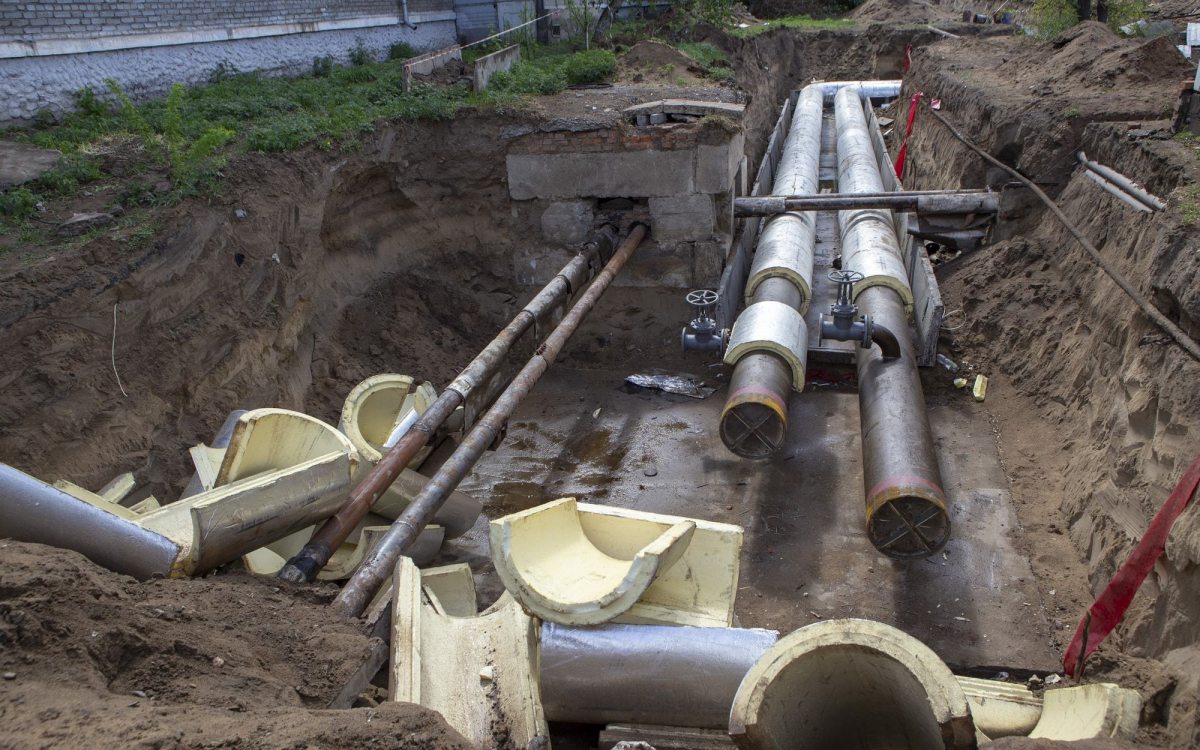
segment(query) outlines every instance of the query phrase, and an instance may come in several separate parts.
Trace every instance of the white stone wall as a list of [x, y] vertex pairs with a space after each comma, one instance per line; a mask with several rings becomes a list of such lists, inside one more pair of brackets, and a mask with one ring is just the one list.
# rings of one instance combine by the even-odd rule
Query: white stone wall
[[241, 71], [261, 71], [273, 75], [298, 74], [309, 71], [314, 57], [329, 55], [343, 64], [359, 38], [378, 60], [386, 56], [389, 45], [402, 40], [423, 51], [447, 46], [455, 43], [455, 24], [451, 12], [449, 20], [421, 22], [410, 28], [399, 24], [373, 27], [291, 34], [192, 44], [179, 44], [64, 55], [35, 56], [0, 59], [0, 126], [28, 124], [39, 110], [47, 109], [57, 115], [72, 108], [72, 93], [86, 86], [106, 95], [104, 80], [111, 77], [136, 99], [165, 94], [173, 83], [193, 84], [205, 81], [213, 70], [223, 63]]

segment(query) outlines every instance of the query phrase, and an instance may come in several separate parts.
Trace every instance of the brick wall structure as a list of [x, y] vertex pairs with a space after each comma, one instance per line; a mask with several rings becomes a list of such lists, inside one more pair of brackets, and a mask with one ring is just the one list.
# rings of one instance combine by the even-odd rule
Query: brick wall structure
[[113, 78], [135, 98], [163, 95], [173, 83], [198, 84], [218, 67], [283, 75], [303, 73], [310, 68], [314, 57], [328, 56], [345, 63], [352, 48], [361, 43], [378, 59], [386, 55], [389, 45], [403, 41], [422, 51], [454, 44], [456, 31], [454, 0], [291, 0], [0, 0], [0, 126], [29, 123], [43, 110], [57, 115], [71, 107], [73, 93], [87, 86], [103, 93], [105, 79]]

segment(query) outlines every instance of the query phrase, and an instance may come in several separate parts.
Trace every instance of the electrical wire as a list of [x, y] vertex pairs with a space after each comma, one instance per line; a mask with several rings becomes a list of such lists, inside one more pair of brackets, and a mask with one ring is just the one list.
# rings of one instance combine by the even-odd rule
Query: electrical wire
[[962, 143], [992, 164], [1004, 170], [1031, 190], [1043, 201], [1102, 271], [1128, 295], [1150, 319], [1167, 333], [1193, 358], [1200, 362], [1200, 345], [1177, 325], [1158, 310], [1126, 280], [1122, 274], [1105, 261], [1097, 249], [1068, 218], [1057, 204], [1030, 180], [1011, 167], [997, 159], [969, 140], [938, 111], [930, 108], [930, 113]]

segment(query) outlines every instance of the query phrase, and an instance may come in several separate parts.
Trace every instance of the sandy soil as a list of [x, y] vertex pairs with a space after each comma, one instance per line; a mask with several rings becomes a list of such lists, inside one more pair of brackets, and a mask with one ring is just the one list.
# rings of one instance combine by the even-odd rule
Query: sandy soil
[[240, 573], [215, 575], [203, 580], [163, 580], [140, 583], [97, 567], [77, 553], [4, 540], [0, 545], [0, 713], [4, 728], [0, 748], [141, 746], [163, 748], [233, 747], [260, 748], [312, 747], [463, 748], [461, 738], [436, 714], [412, 705], [390, 704], [346, 711], [323, 711], [367, 653], [368, 641], [357, 623], [332, 617], [325, 606], [337, 591], [330, 586], [291, 587]]

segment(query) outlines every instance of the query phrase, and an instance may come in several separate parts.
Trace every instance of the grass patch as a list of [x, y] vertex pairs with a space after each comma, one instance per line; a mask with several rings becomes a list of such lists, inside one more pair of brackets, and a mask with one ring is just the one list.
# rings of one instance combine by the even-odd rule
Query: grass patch
[[1179, 203], [1179, 213], [1182, 221], [1188, 225], [1195, 225], [1200, 222], [1200, 185], [1195, 184], [1181, 190], [1181, 199]]
[[572, 84], [589, 84], [601, 82], [611, 77], [616, 69], [616, 57], [611, 51], [599, 49], [594, 49], [580, 52], [567, 58], [564, 64], [564, 73], [568, 81]]
[[733, 80], [735, 74], [724, 51], [710, 43], [683, 42], [674, 46], [694, 61], [701, 67], [706, 77], [718, 81]]
[[728, 30], [730, 35], [743, 38], [751, 37], [771, 30], [783, 28], [792, 29], [827, 30], [838, 30], [855, 28], [857, 24], [853, 19], [836, 18], [815, 19], [806, 15], [796, 15], [771, 20], [763, 24], [744, 28], [736, 28]]

